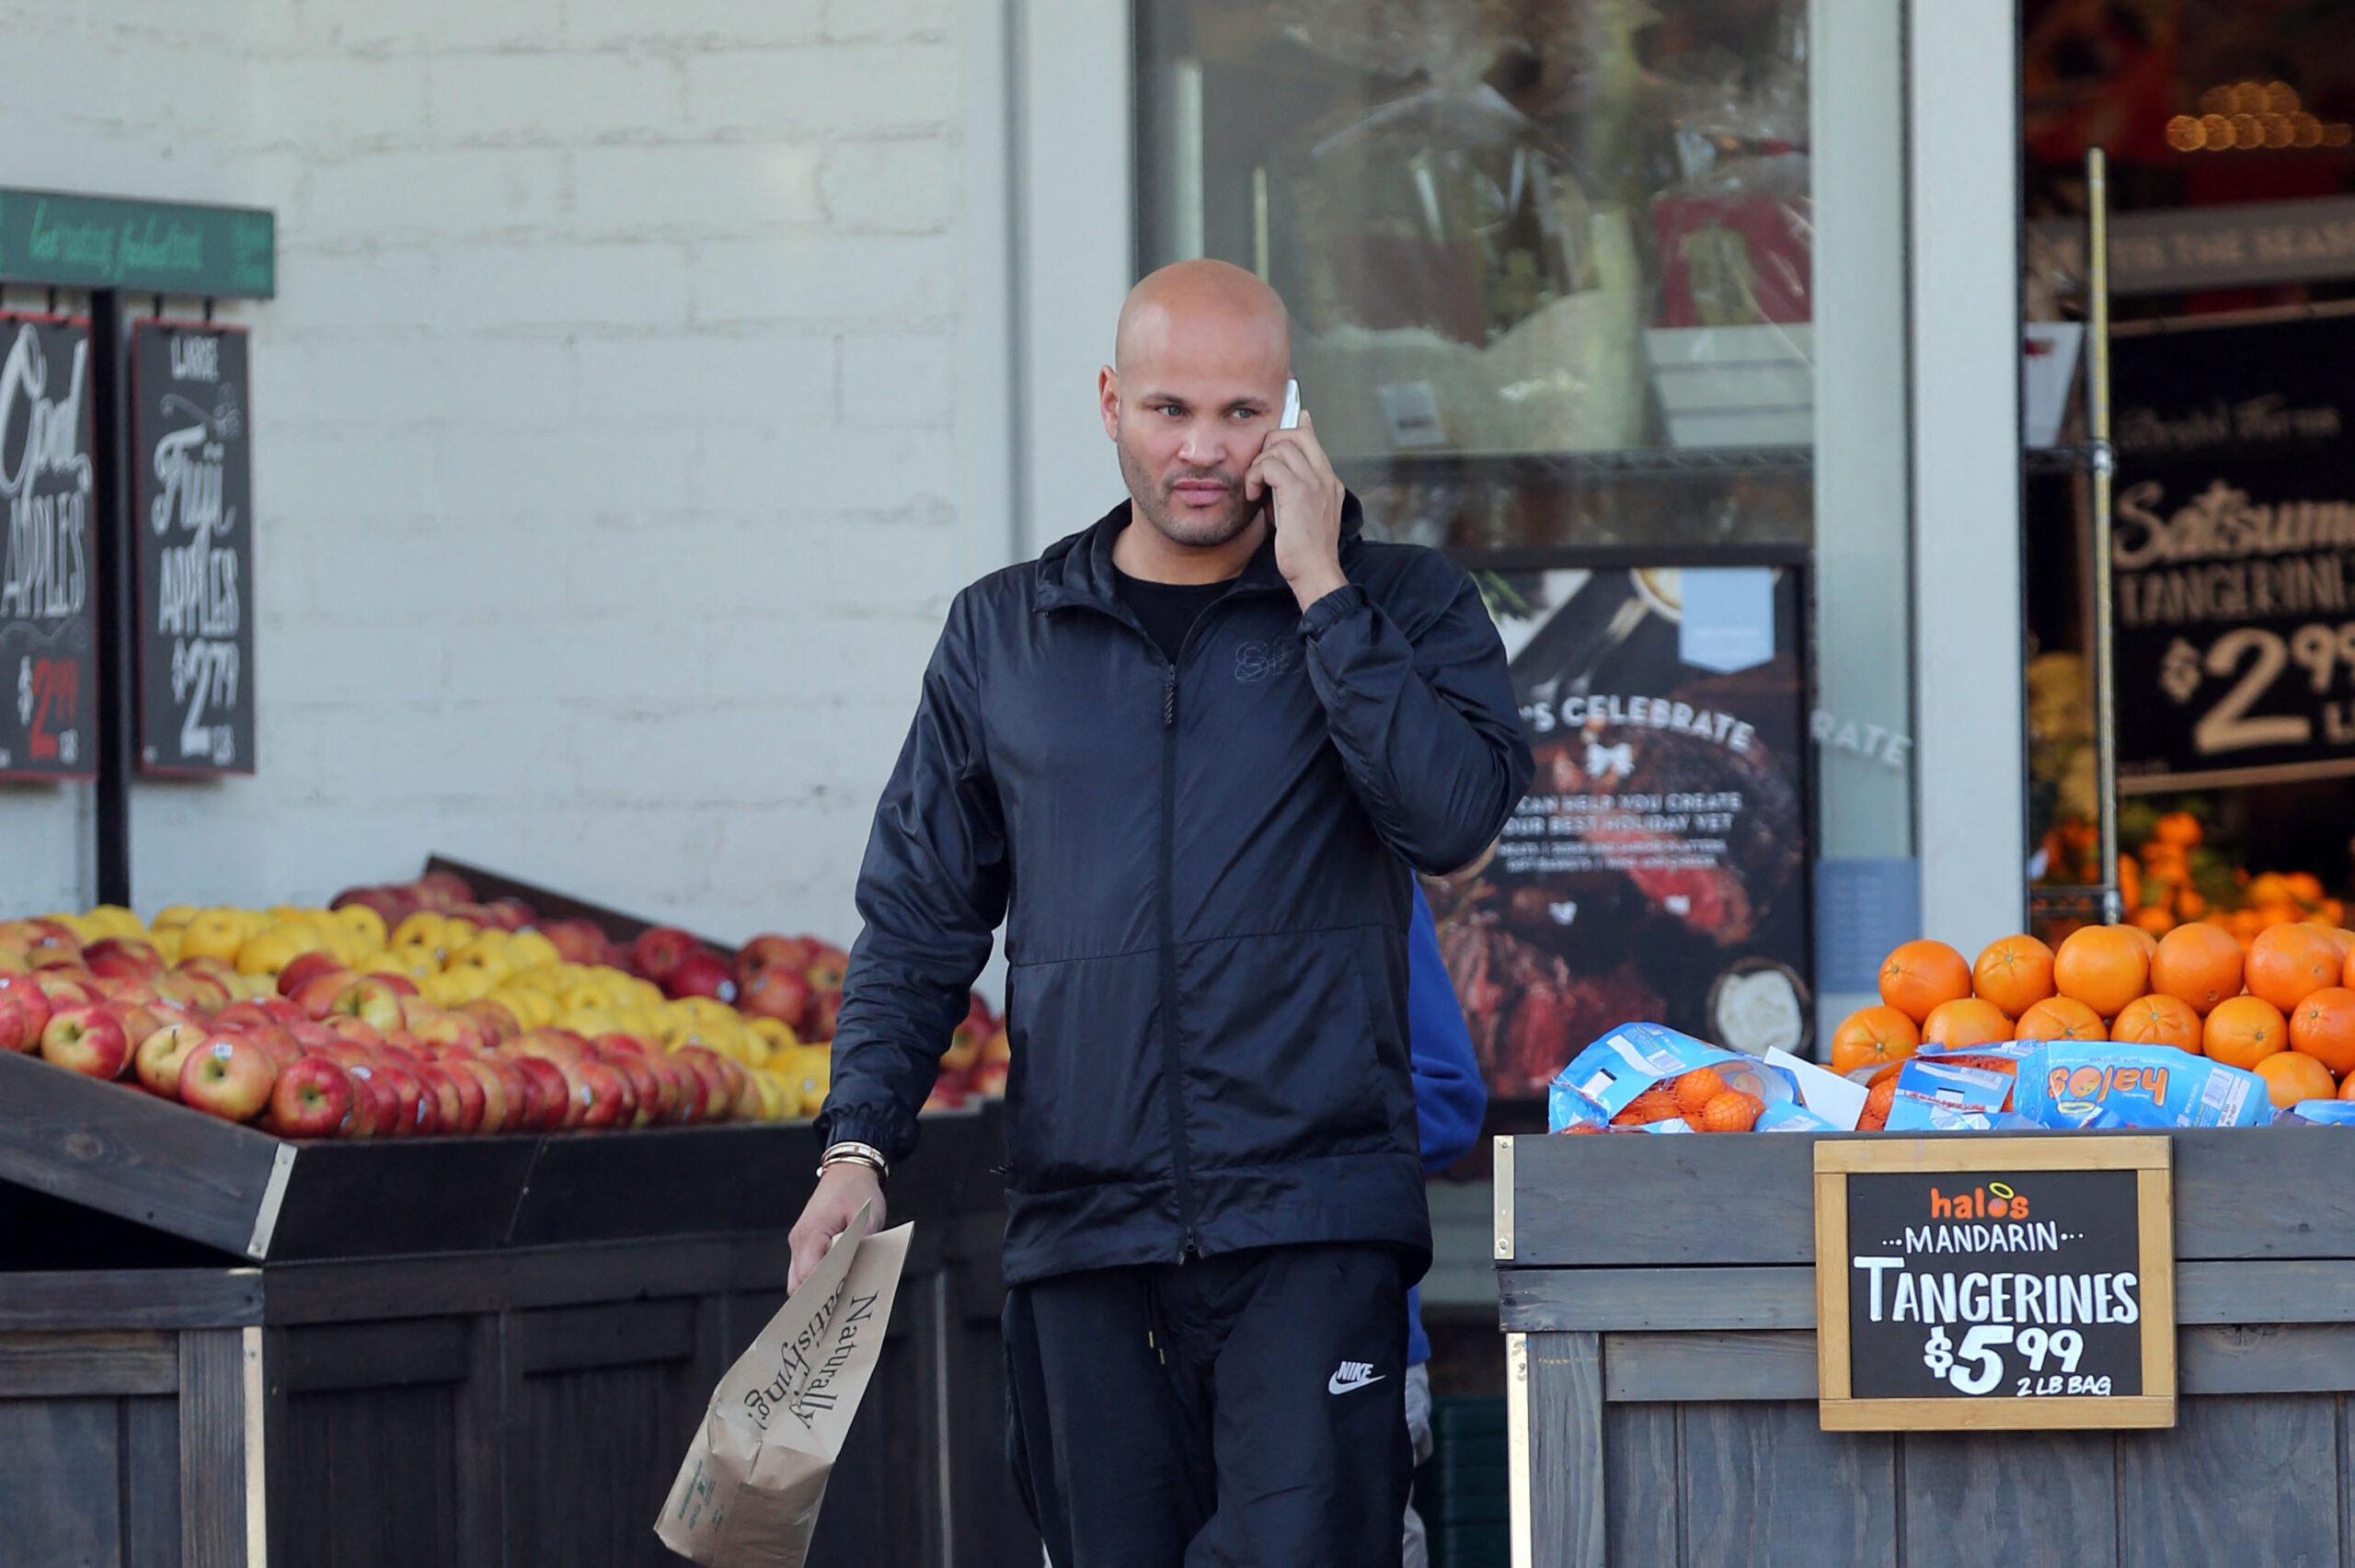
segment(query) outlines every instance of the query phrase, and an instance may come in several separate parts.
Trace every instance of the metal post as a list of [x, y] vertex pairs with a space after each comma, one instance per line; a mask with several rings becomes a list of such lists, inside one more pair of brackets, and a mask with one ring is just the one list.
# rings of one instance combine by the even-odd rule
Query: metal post
[[2118, 799], [2112, 544], [2114, 455], [2110, 441], [2109, 322], [2106, 155], [2097, 147], [2086, 154], [2088, 226], [2088, 293], [2086, 401], [2094, 552], [2094, 661], [2096, 739], [2101, 871], [2099, 881], [2103, 919], [2112, 924], [2124, 918], [2119, 867], [2120, 853]]
[[98, 700], [95, 846], [97, 902], [127, 906], [131, 904], [130, 791], [137, 759], [137, 682], [135, 670], [139, 611], [130, 449], [126, 344], [121, 293], [113, 289], [94, 292], [91, 307], [93, 425], [93, 459], [98, 477], [95, 578], [98, 610]]

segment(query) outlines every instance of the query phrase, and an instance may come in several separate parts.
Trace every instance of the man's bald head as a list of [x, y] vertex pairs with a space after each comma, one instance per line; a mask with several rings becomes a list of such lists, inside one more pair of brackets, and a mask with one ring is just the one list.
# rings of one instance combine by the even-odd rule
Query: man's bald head
[[1214, 260], [1190, 260], [1162, 268], [1137, 283], [1123, 306], [1116, 336], [1115, 362], [1099, 372], [1099, 407], [1106, 432], [1116, 443], [1134, 512], [1178, 546], [1217, 550], [1244, 536], [1257, 514], [1245, 495], [1246, 472], [1279, 417], [1290, 367], [1289, 317], [1281, 301], [1267, 284], [1243, 269]]
[[1193, 259], [1163, 266], [1138, 282], [1124, 300], [1116, 332], [1114, 366], [1125, 375], [1134, 366], [1207, 341], [1219, 344], [1223, 353], [1277, 361], [1278, 379], [1289, 373], [1290, 316], [1280, 296], [1269, 285], [1246, 269], [1215, 259]]

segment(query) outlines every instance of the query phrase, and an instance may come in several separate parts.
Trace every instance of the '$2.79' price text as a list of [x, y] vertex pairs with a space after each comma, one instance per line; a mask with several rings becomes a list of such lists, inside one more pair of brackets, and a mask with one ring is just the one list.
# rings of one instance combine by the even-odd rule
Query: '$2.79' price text
[[1968, 1328], [1959, 1347], [1942, 1325], [1930, 1328], [1922, 1360], [1933, 1376], [1944, 1379], [1960, 1393], [1972, 1396], [1986, 1395], [2003, 1383], [2008, 1373], [2004, 1349], [2014, 1350], [2028, 1374], [2016, 1378], [2015, 1395], [2025, 1397], [2062, 1394], [2105, 1396], [2112, 1391], [2108, 1376], [2085, 1376], [2075, 1373], [2084, 1347], [2082, 1335], [2074, 1330], [2016, 1329], [2008, 1324], [1981, 1324]]

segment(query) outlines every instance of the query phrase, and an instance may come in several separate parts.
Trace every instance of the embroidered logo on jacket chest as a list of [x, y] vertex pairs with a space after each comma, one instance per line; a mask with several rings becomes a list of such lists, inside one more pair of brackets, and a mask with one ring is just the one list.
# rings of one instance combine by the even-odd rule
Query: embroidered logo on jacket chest
[[1253, 683], [1287, 673], [1300, 666], [1302, 655], [1301, 645], [1297, 638], [1281, 637], [1271, 639], [1255, 638], [1241, 642], [1235, 648], [1234, 675], [1237, 682]]

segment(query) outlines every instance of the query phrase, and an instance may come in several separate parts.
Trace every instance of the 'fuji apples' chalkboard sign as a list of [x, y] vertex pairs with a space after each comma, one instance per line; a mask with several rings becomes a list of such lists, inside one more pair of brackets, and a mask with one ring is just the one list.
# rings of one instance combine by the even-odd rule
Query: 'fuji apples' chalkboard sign
[[134, 506], [141, 607], [138, 631], [140, 762], [149, 773], [251, 773], [255, 768], [253, 532], [248, 357], [242, 329], [146, 320], [132, 334]]
[[1819, 1368], [1821, 1425], [1845, 1430], [2171, 1426], [2176, 1416], [2169, 1144], [2164, 1137], [2093, 1137], [1825, 1141], [1816, 1146]]

